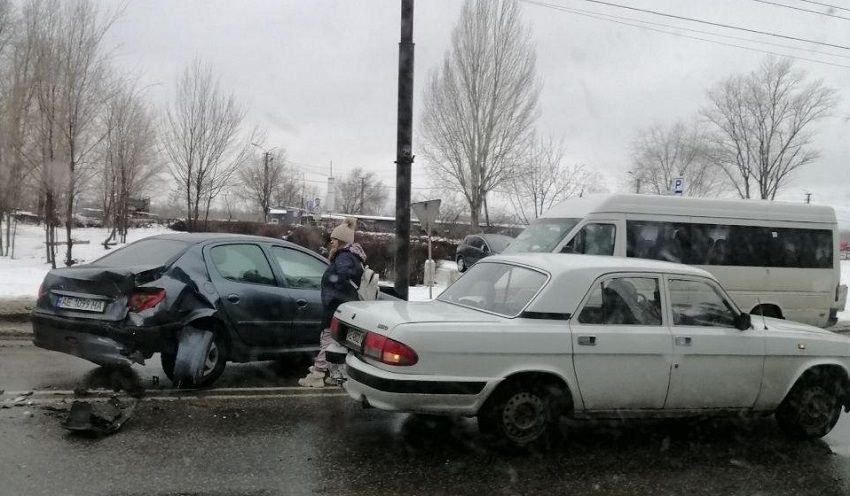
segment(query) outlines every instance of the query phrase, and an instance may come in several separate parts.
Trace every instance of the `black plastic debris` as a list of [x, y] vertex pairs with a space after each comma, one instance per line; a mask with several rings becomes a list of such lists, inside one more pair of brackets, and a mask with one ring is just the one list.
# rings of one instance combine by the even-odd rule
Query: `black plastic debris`
[[99, 436], [109, 435], [118, 431], [132, 415], [138, 402], [137, 400], [125, 405], [116, 397], [112, 397], [107, 402], [92, 403], [84, 401], [74, 401], [67, 418], [61, 425], [64, 428], [77, 433]]

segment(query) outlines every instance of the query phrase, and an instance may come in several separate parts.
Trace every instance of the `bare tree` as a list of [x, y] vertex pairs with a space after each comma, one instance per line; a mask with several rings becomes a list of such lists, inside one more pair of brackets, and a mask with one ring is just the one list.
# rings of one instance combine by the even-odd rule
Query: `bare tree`
[[519, 222], [529, 223], [544, 213], [556, 203], [572, 197], [578, 197], [587, 193], [596, 192], [599, 181], [598, 175], [591, 172], [582, 164], [565, 167], [562, 162], [564, 153], [562, 146], [551, 138], [537, 141], [529, 148], [529, 155], [526, 162], [508, 182], [506, 194]]
[[121, 242], [126, 242], [130, 216], [130, 202], [132, 195], [142, 195], [151, 184], [152, 180], [161, 170], [156, 154], [156, 133], [153, 114], [134, 85], [124, 82], [119, 82], [119, 90], [108, 104], [105, 113], [106, 138], [104, 144], [103, 170], [101, 176], [104, 193], [103, 205], [104, 219], [114, 228], [104, 244], [107, 248], [109, 243], [116, 235], [120, 235]]
[[[19, 205], [22, 198], [23, 184], [31, 169], [24, 163], [23, 156], [24, 141], [29, 122], [28, 117], [32, 99], [32, 47], [25, 37], [26, 27], [15, 26], [21, 20], [11, 1], [3, 0], [0, 4], [0, 256], [9, 256], [13, 242], [12, 228], [14, 212]], [[5, 223], [5, 244], [3, 240], [3, 227]]]
[[509, 178], [516, 165], [521, 164], [537, 115], [537, 105], [540, 87], [536, 75], [536, 55], [530, 29], [522, 20], [520, 9], [516, 0], [466, 0], [452, 35], [452, 47], [445, 56], [442, 67], [432, 75], [426, 88], [422, 123], [422, 153], [432, 166], [431, 173], [438, 182], [447, 188], [460, 192], [469, 204], [472, 225], [478, 226], [482, 207], [486, 208], [486, 196]]
[[388, 198], [387, 190], [383, 182], [379, 180], [374, 172], [368, 172], [360, 168], [356, 168], [339, 181], [336, 186], [337, 191], [336, 200], [337, 207], [343, 213], [350, 214], [373, 215], [378, 214], [382, 209]]
[[684, 177], [686, 186], [685, 196], [702, 197], [711, 196], [719, 193], [723, 186], [723, 170], [714, 162], [710, 139], [697, 123], [689, 124], [677, 122], [666, 129], [657, 125], [639, 130], [632, 144], [633, 177], [640, 180], [643, 190], [659, 195], [668, 194], [676, 177]]
[[[104, 103], [110, 99], [110, 89], [104, 84], [109, 70], [108, 61], [109, 55], [104, 48], [104, 36], [118, 16], [118, 11], [101, 11], [92, 0], [74, 0], [63, 2], [52, 0], [30, 0], [24, 7], [24, 25], [31, 30], [35, 54], [34, 80], [36, 99], [36, 119], [40, 156], [37, 162], [41, 170], [43, 206], [47, 229], [46, 239], [48, 260], [55, 265], [53, 247], [56, 243], [55, 230], [63, 216], [66, 230], [66, 265], [73, 265], [71, 229], [74, 223], [73, 209], [79, 194], [95, 172], [93, 156], [104, 137], [100, 119]], [[57, 196], [56, 181], [60, 176], [64, 182], [61, 201]], [[64, 163], [68, 174], [58, 174], [54, 169], [56, 163]], [[60, 205], [64, 205], [62, 215], [58, 214]]]
[[243, 198], [258, 209], [263, 221], [267, 221], [270, 210], [275, 199], [276, 194], [286, 178], [285, 173], [287, 172], [285, 151], [277, 151], [276, 153], [266, 152], [238, 171], [241, 186], [240, 193]]
[[210, 67], [196, 60], [184, 72], [177, 82], [175, 100], [166, 111], [161, 133], [162, 151], [169, 161], [169, 168], [177, 189], [181, 191], [185, 204], [187, 220], [190, 229], [196, 229], [202, 216], [206, 223], [212, 201], [228, 186], [239, 168], [249, 155], [253, 134], [246, 139], [241, 132], [245, 113], [232, 96], [224, 94]]
[[787, 182], [793, 172], [817, 159], [819, 153], [812, 148], [812, 126], [826, 116], [836, 101], [836, 91], [825, 86], [822, 80], [807, 81], [805, 72], [794, 70], [790, 61], [784, 59], [766, 58], [757, 70], [745, 75], [735, 75], [720, 83], [708, 92], [709, 103], [702, 113], [713, 125], [718, 152], [716, 158], [742, 199], [756, 197], [772, 200]]

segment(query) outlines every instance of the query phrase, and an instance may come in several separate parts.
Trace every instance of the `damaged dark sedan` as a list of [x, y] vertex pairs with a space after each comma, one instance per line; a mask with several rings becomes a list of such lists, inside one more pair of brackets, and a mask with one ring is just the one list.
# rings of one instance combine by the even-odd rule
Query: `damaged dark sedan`
[[102, 366], [115, 367], [142, 363], [159, 352], [164, 372], [177, 386], [202, 387], [212, 384], [222, 373], [227, 361], [244, 362], [277, 358], [288, 353], [310, 351], [318, 348], [321, 317], [320, 281], [328, 262], [317, 254], [291, 243], [270, 238], [225, 234], [180, 234], [175, 233], [146, 238], [121, 248], [89, 264], [51, 270], [43, 281], [32, 317], [35, 346], [74, 355]]

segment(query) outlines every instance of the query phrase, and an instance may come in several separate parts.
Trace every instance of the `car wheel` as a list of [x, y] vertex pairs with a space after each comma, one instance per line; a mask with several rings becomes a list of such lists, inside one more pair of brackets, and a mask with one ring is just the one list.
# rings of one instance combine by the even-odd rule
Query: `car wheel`
[[[222, 375], [227, 362], [224, 339], [217, 333], [188, 326], [184, 330], [189, 331], [189, 338], [185, 340], [181, 338], [177, 346], [176, 354], [161, 353], [161, 362], [165, 373], [177, 388], [202, 388], [210, 386]], [[202, 334], [211, 335], [211, 339], [201, 339]], [[193, 349], [200, 346], [204, 347], [200, 350]], [[185, 346], [187, 350], [181, 350]]]
[[165, 375], [170, 381], [174, 382], [174, 369], [176, 357], [176, 353], [172, 351], [162, 351], [160, 354], [160, 358], [161, 366]]
[[462, 273], [465, 272], [467, 268], [464, 260], [463, 257], [458, 257], [456, 261], [458, 272]]
[[512, 381], [501, 386], [485, 404], [478, 416], [479, 431], [485, 436], [489, 438], [500, 447], [511, 449], [548, 449], [559, 434], [558, 425], [562, 409], [564, 393], [557, 387], [548, 387], [544, 384], [534, 384], [518, 381]]
[[833, 380], [825, 378], [821, 380], [801, 380], [797, 382], [775, 412], [775, 416], [778, 424], [790, 436], [801, 439], [813, 439], [822, 437], [831, 431], [839, 419], [842, 407], [839, 384]]

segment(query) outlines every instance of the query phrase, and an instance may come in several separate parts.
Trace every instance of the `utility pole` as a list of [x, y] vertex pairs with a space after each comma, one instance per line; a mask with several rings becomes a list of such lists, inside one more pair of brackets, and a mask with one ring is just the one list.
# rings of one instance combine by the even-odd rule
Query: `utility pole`
[[805, 202], [806, 204], [810, 204], [811, 200], [812, 193], [807, 193], [809, 192], [805, 193], [806, 198]]
[[395, 291], [400, 299], [408, 300], [409, 276], [410, 230], [411, 215], [410, 211], [411, 183], [411, 170], [414, 157], [412, 151], [413, 87], [414, 59], [413, 26], [414, 0], [401, 0], [401, 37], [399, 45], [398, 106], [397, 127], [397, 149], [396, 216]]

